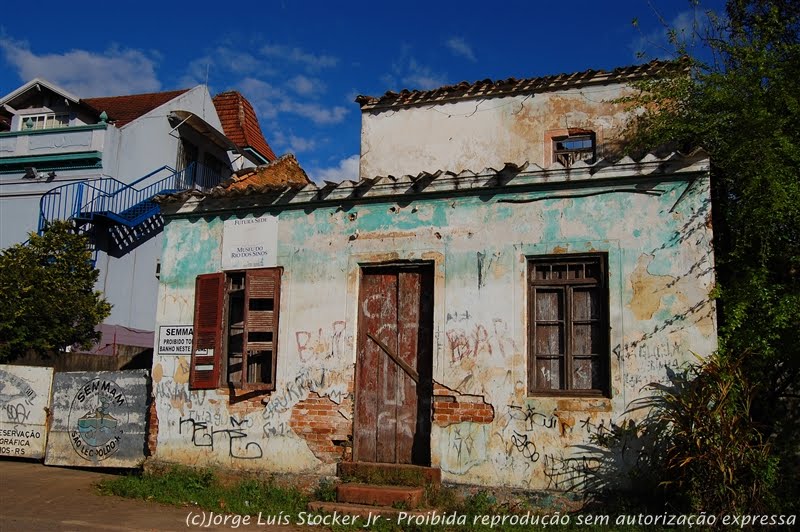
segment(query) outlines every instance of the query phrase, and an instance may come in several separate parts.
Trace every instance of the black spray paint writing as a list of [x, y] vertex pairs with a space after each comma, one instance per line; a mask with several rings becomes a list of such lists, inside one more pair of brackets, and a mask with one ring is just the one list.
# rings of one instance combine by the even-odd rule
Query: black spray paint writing
[[184, 423], [191, 426], [191, 442], [196, 447], [206, 447], [213, 450], [219, 435], [227, 436], [228, 440], [229, 457], [239, 459], [257, 459], [263, 457], [263, 451], [259, 443], [252, 441], [239, 441], [248, 438], [246, 429], [250, 422], [247, 418], [239, 420], [230, 416], [229, 421], [231, 428], [215, 430], [209, 427], [209, 423], [189, 418], [181, 418], [179, 422], [179, 434], [183, 433]]

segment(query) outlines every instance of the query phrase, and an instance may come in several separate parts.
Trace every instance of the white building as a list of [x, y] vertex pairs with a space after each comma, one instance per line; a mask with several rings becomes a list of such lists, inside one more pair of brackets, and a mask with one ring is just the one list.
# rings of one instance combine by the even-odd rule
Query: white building
[[[634, 111], [614, 102], [637, 80], [658, 75], [672, 63], [657, 62], [618, 69], [515, 80], [489, 81], [358, 98], [362, 114], [360, 180], [320, 185], [306, 182], [291, 160], [283, 158], [263, 171], [276, 179], [256, 175], [206, 193], [180, 193], [163, 198], [162, 207], [167, 222], [156, 324], [165, 332], [154, 356], [152, 373], [158, 431], [154, 460], [272, 473], [388, 479], [405, 470], [404, 482], [424, 474], [452, 483], [534, 489], [571, 490], [609, 472], [591, 448], [595, 439], [645, 414], [628, 408], [650, 393], [648, 383], [667, 383], [672, 371], [717, 349], [715, 302], [708, 295], [715, 282], [707, 154], [649, 154], [638, 160], [618, 155], [624, 124]], [[613, 455], [620, 474], [638, 459], [633, 446]], [[339, 491], [339, 502], [358, 502], [352, 491]]]
[[[157, 206], [148, 200], [158, 192], [211, 187], [230, 176], [232, 171], [274, 160], [275, 156], [264, 139], [250, 103], [235, 91], [212, 98], [205, 86], [166, 92], [83, 99], [46, 80], [34, 79], [0, 99], [0, 248], [27, 240], [28, 234], [57, 219], [71, 219], [91, 238], [101, 275], [97, 285], [114, 307], [105, 325], [124, 327], [114, 333], [125, 336], [129, 329], [152, 331], [154, 327], [162, 223]], [[143, 346], [152, 346], [152, 335], [141, 340]], [[110, 334], [107, 343], [121, 343], [113, 339]]]

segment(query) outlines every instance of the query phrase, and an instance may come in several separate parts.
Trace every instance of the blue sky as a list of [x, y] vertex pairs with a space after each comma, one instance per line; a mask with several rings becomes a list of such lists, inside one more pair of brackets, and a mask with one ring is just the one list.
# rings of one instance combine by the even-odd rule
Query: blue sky
[[[428, 89], [465, 80], [521, 78], [593, 69], [608, 69], [668, 55], [666, 31], [658, 18], [674, 26], [689, 27], [696, 16], [688, 0], [593, 0], [505, 2], [421, 2], [251, 1], [174, 3], [139, 0], [128, 7], [106, 0], [66, 4], [40, 0], [35, 3], [7, 2], [0, 25], [0, 96], [8, 93], [35, 76], [46, 78], [83, 97], [126, 94], [191, 87], [207, 80], [212, 94], [231, 89], [240, 90], [255, 106], [266, 138], [278, 155], [292, 151], [314, 180], [357, 179], [361, 112], [353, 99], [359, 94], [378, 96], [389, 90]], [[721, 10], [722, 0], [706, 0], [697, 15], [702, 20], [702, 9]], [[647, 52], [644, 59], [636, 57], [638, 51]]]

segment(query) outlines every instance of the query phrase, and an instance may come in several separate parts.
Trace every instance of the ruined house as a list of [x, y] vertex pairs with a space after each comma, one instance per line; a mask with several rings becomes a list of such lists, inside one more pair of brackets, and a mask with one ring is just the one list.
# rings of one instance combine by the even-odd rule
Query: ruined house
[[707, 156], [702, 153], [615, 157], [629, 110], [611, 101], [626, 92], [634, 80], [657, 74], [669, 64], [655, 62], [639, 66], [530, 79], [491, 81], [357, 98], [362, 110], [361, 178], [340, 183], [312, 184], [289, 156], [212, 191], [174, 194], [161, 199], [165, 227], [157, 318], [159, 333], [152, 375], [158, 431], [151, 442], [155, 460], [282, 473], [335, 475], [339, 463], [413, 464], [433, 468], [446, 482], [541, 489], [568, 489], [590, 461], [580, 449], [593, 435], [621, 422], [630, 403], [646, 394], [646, 384], [666, 380], [670, 370], [716, 349], [715, 308], [708, 296], [714, 281]]

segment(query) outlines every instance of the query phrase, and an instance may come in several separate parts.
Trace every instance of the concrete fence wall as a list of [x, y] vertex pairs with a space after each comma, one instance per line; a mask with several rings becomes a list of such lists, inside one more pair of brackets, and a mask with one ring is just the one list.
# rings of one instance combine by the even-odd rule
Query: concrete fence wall
[[[148, 370], [106, 371], [54, 371], [54, 367], [41, 367], [0, 364], [0, 456], [41, 459], [48, 465], [129, 468], [138, 467], [153, 450], [148, 445], [148, 431], [158, 429], [150, 423], [151, 394], [151, 382]], [[130, 364], [132, 357], [117, 356], [113, 357], [67, 353], [62, 359], [61, 365], [77, 365], [90, 359], [102, 360], [95, 365]]]

